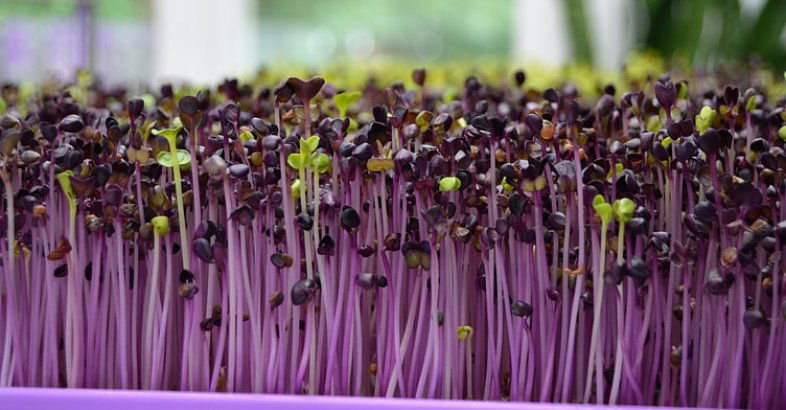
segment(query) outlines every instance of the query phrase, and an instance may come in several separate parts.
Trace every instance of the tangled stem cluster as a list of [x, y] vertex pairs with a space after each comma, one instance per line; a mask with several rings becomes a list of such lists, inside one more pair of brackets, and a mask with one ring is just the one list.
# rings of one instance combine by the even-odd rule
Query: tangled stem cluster
[[92, 85], [77, 97], [67, 89], [42, 92], [24, 107], [10, 99], [0, 121], [0, 174], [3, 184], [0, 255], [0, 386], [55, 386], [130, 389], [162, 389], [723, 407], [775, 408], [786, 399], [786, 305], [782, 255], [786, 232], [786, 169], [784, 101], [769, 101], [762, 89], [690, 89], [665, 77], [619, 96], [610, 86], [597, 98], [585, 98], [574, 88], [530, 90], [521, 71], [505, 86], [492, 86], [470, 76], [454, 99], [426, 86], [426, 70], [413, 71], [414, 90], [370, 85], [361, 92], [340, 92], [321, 78], [289, 78], [276, 87], [257, 89], [231, 81], [193, 95], [175, 94], [169, 85], [144, 100]]

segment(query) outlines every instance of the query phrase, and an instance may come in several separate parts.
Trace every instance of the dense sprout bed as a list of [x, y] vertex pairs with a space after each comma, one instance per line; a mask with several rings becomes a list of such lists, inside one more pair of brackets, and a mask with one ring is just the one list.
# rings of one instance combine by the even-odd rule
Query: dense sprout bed
[[786, 303], [782, 278], [786, 217], [784, 101], [773, 100], [765, 89], [691, 87], [688, 81], [663, 77], [639, 84], [642, 89], [623, 93], [608, 85], [599, 97], [587, 97], [571, 86], [539, 90], [528, 87], [524, 73], [518, 71], [506, 85], [490, 86], [470, 76], [452, 99], [427, 84], [425, 70], [414, 70], [411, 90], [398, 83], [383, 89], [371, 83], [361, 91], [338, 90], [318, 77], [256, 88], [233, 81], [190, 95], [167, 86], [141, 99], [95, 85], [43, 88], [21, 100], [13, 86], [6, 87], [0, 149], [3, 202], [0, 290], [0, 386], [46, 386], [229, 391], [693, 406], [775, 408], [786, 399]]

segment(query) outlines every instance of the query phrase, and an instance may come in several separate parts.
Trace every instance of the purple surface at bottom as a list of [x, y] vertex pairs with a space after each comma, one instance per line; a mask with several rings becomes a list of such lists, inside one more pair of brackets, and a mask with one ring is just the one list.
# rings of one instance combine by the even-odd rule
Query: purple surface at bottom
[[[429, 410], [435, 409], [494, 410], [532, 409], [557, 410], [605, 408], [604, 406], [557, 404], [429, 400], [310, 396], [179, 392], [150, 392], [111, 390], [23, 388], [1, 388], [0, 393], [0, 409], [86, 410], [91, 409], [113, 410], [156, 409], [222, 410], [259, 409], [316, 410], [392, 410], [396, 409]], [[643, 407], [628, 407], [639, 409]]]

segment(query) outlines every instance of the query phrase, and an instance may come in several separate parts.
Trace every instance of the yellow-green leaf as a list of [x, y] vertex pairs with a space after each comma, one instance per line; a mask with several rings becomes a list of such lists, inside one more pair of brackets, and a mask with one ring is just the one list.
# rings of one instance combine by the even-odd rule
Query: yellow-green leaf
[[155, 235], [159, 236], [163, 236], [169, 233], [170, 229], [169, 220], [166, 216], [157, 216], [152, 218], [151, 223], [153, 226]]
[[240, 134], [240, 139], [241, 143], [245, 144], [245, 143], [254, 139], [254, 138], [253, 134], [249, 131], [245, 131]]
[[421, 130], [425, 130], [430, 124], [434, 116], [432, 112], [426, 111], [422, 111], [416, 116], [415, 123]]
[[607, 203], [602, 195], [596, 195], [593, 199], [593, 208], [598, 215], [601, 219], [603, 224], [607, 224], [611, 220], [612, 212], [612, 207]]
[[356, 131], [359, 129], [359, 125], [357, 121], [355, 119], [351, 118], [349, 120], [349, 126], [347, 129], [348, 132]]
[[625, 223], [631, 219], [635, 210], [636, 206], [634, 202], [628, 198], [623, 198], [615, 201], [613, 208], [614, 213], [617, 220], [622, 223]]
[[295, 179], [291, 185], [291, 192], [294, 198], [299, 198], [300, 196], [300, 188], [302, 183], [301, 183], [300, 179]]
[[327, 172], [330, 168], [331, 164], [330, 157], [324, 153], [313, 155], [311, 157], [311, 162], [310, 167], [315, 170], [319, 173], [323, 173]]
[[79, 86], [83, 88], [87, 88], [92, 82], [92, 76], [90, 71], [86, 70], [78, 70], [77, 75], [77, 82]]
[[357, 91], [352, 92], [347, 92], [339, 94], [333, 97], [333, 101], [340, 113], [340, 117], [344, 117], [348, 108], [353, 104], [359, 100], [361, 96], [361, 92]]
[[471, 326], [465, 325], [461, 325], [463, 326], [458, 326], [457, 332], [457, 336], [459, 340], [465, 340], [471, 337], [473, 333], [473, 329]]
[[161, 130], [151, 130], [151, 134], [164, 137], [169, 143], [170, 147], [176, 145], [176, 139], [178, 134], [182, 128], [182, 124], [181, 126], [177, 126], [172, 128]]
[[593, 207], [598, 206], [596, 205], [601, 204], [606, 203], [605, 198], [603, 195], [597, 194], [593, 199]]
[[[624, 169], [624, 168], [623, 164], [619, 163], [616, 163], [615, 165], [616, 175], [620, 175]], [[611, 169], [607, 175], [607, 180], [611, 180], [612, 176], [612, 172]]]
[[307, 139], [301, 138], [300, 141], [300, 152], [304, 157], [307, 156], [316, 150], [319, 144], [319, 136], [312, 136]]
[[786, 141], [786, 125], [783, 125], [778, 131], [778, 133], [779, 137], [785, 141]]
[[501, 184], [503, 188], [503, 192], [507, 194], [508, 193], [514, 188], [513, 186], [508, 183], [505, 177], [502, 178], [502, 182]]
[[662, 128], [662, 124], [659, 116], [657, 115], [653, 115], [653, 116], [648, 117], [646, 126], [647, 130], [651, 132], [655, 132], [661, 129]]
[[[190, 152], [184, 149], [178, 149], [176, 152], [176, 161], [181, 169], [188, 168], [190, 165], [191, 160], [190, 156]], [[161, 151], [157, 156], [156, 160], [160, 165], [171, 168], [174, 166], [175, 160], [174, 162], [170, 151]]]
[[305, 168], [304, 159], [303, 161], [304, 155], [301, 153], [291, 153], [287, 158], [287, 162], [289, 166], [295, 169], [299, 170]]
[[604, 204], [599, 204], [593, 207], [595, 211], [599, 216], [603, 224], [607, 224], [610, 222], [612, 214], [612, 206], [606, 203], [602, 203]]
[[757, 96], [753, 95], [748, 100], [746, 104], [746, 108], [747, 112], [749, 112], [753, 111], [756, 107], [756, 97]]
[[456, 177], [445, 177], [439, 180], [439, 187], [440, 191], [444, 192], [455, 191], [461, 188], [461, 181]]
[[695, 118], [696, 125], [696, 129], [701, 133], [705, 132], [709, 128], [711, 127], [713, 123], [716, 116], [716, 111], [708, 106], [704, 106], [701, 110], [699, 114]]
[[687, 83], [679, 83], [677, 86], [678, 94], [677, 98], [680, 99], [686, 99], [688, 91]]
[[388, 158], [379, 158], [375, 157], [368, 160], [366, 165], [369, 172], [381, 172], [393, 169], [395, 164], [393, 160]]
[[74, 175], [73, 171], [69, 170], [60, 173], [56, 176], [59, 184], [68, 199], [72, 201], [76, 198], [73, 190], [71, 184], [70, 177]]
[[700, 112], [699, 116], [703, 119], [711, 122], [712, 121], [714, 120], [716, 113], [712, 108], [708, 106], [704, 106], [700, 111]]

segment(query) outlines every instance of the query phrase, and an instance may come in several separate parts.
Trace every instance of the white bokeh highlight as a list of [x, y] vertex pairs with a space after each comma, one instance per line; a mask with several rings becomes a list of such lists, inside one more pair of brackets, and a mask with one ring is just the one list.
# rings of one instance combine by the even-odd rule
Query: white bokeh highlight
[[153, 81], [158, 83], [175, 79], [196, 84], [213, 84], [222, 80], [225, 74], [241, 75], [253, 72], [257, 67], [255, 55], [256, 18], [254, 0], [156, 0], [151, 2], [153, 18]]

